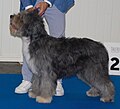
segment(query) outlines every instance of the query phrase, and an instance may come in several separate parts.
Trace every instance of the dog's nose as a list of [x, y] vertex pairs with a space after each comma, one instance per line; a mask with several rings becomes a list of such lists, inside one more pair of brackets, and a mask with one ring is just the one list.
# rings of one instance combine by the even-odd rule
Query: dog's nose
[[13, 18], [14, 16], [15, 15], [10, 15], [10, 18]]

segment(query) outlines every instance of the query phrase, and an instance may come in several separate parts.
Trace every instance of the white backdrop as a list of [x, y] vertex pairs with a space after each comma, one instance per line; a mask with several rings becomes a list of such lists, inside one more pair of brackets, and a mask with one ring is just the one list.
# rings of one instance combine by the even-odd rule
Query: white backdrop
[[19, 9], [19, 0], [0, 0], [0, 61], [22, 61], [21, 52], [21, 40], [17, 38], [15, 38], [11, 36], [10, 37], [9, 28], [9, 22], [10, 18], [9, 20], [11, 14], [17, 13]]

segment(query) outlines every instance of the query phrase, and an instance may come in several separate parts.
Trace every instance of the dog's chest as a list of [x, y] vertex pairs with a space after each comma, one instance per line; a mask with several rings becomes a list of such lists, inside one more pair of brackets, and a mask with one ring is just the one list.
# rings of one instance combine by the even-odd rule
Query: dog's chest
[[27, 62], [28, 62], [30, 58], [29, 49], [30, 39], [25, 37], [23, 37], [22, 42], [23, 40], [23, 44], [22, 49], [23, 55], [25, 58]]
[[24, 58], [26, 61], [28, 66], [31, 70], [33, 73], [37, 73], [35, 69], [34, 63], [34, 59], [32, 58], [30, 58], [30, 54], [29, 49], [30, 39], [25, 37], [22, 38], [23, 43], [22, 50]]

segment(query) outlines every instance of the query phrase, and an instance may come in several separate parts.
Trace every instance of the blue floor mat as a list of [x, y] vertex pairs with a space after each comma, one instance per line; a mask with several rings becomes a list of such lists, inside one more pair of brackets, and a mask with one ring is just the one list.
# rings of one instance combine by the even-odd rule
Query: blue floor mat
[[23, 95], [15, 94], [14, 91], [15, 87], [21, 83], [22, 78], [21, 74], [0, 74], [0, 109], [120, 109], [120, 76], [111, 76], [111, 78], [114, 83], [116, 91], [115, 100], [115, 102], [111, 103], [106, 103], [100, 102], [99, 97], [90, 97], [86, 96], [86, 92], [89, 88], [88, 86], [81, 81], [79, 81], [76, 77], [65, 79], [63, 81], [63, 86], [65, 91], [65, 95], [62, 97], [53, 97], [53, 100], [51, 104], [41, 104], [36, 102], [35, 99], [29, 98], [27, 94], [21, 94]]

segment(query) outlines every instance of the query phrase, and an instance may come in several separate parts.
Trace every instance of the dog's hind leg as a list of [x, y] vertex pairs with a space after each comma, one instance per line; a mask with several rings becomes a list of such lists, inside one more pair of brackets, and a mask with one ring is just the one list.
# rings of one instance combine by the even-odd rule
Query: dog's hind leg
[[77, 77], [81, 80], [85, 82], [85, 83], [91, 87], [87, 92], [86, 91], [87, 96], [91, 97], [95, 97], [100, 96], [100, 91], [98, 90], [94, 87], [87, 81], [86, 80], [85, 78], [81, 77], [81, 74], [77, 74]]
[[84, 73], [80, 72], [77, 74], [78, 79], [82, 80], [84, 82], [91, 87], [87, 92], [86, 91], [87, 96], [94, 97], [100, 96], [100, 91], [98, 90], [90, 84], [90, 82], [85, 79], [88, 79], [84, 77]]
[[107, 102], [113, 102], [114, 100], [114, 92], [115, 92], [113, 83], [109, 80], [103, 79], [99, 80], [101, 81], [96, 81], [95, 86], [99, 91], [100, 89], [100, 97], [101, 95], [100, 101]]
[[90, 87], [92, 88], [90, 89], [86, 92], [87, 96], [94, 97], [100, 96], [100, 91], [94, 87]]
[[[84, 76], [83, 77], [84, 73], [83, 75], [81, 72], [77, 74], [78, 79], [82, 80], [84, 82], [91, 87], [87, 92], [86, 91], [87, 96], [91, 97], [95, 97], [100, 96], [100, 91], [91, 85], [89, 81], [88, 82]], [[82, 75], [81, 76], [81, 74], [82, 74]]]
[[114, 97], [115, 91], [114, 86], [110, 79], [108, 72], [108, 65], [106, 61], [102, 62], [101, 64], [97, 64], [96, 67], [97, 69], [96, 70], [94, 69], [93, 71], [97, 71], [98, 72], [95, 79], [94, 78], [94, 83], [92, 83], [94, 87], [100, 91], [100, 96], [101, 96], [100, 100], [104, 102], [113, 102], [114, 101]]
[[[94, 87], [95, 89], [96, 90], [91, 89], [87, 92], [89, 96], [90, 95], [95, 95], [100, 94], [101, 98], [100, 100], [104, 102], [110, 102], [114, 100], [114, 86], [112, 82], [110, 81], [108, 73], [108, 67], [104, 65], [104, 69], [102, 65], [103, 64], [98, 63], [98, 64], [88, 60], [89, 61], [88, 64], [86, 62], [85, 65], [83, 68], [85, 69], [80, 70], [82, 71], [77, 73], [78, 78], [82, 80], [86, 83], [91, 87]], [[107, 63], [106, 64], [107, 66]], [[96, 93], [93, 93], [94, 92]]]
[[93, 81], [94, 83], [94, 79], [96, 75], [97, 75], [96, 70], [94, 70], [96, 67], [93, 62], [89, 59], [85, 59], [87, 60], [84, 60], [84, 64], [81, 65], [81, 64], [78, 65], [82, 67], [82, 70], [81, 68], [77, 74], [76, 74], [79, 80], [80, 79], [81, 80], [91, 87], [87, 92], [86, 91], [87, 96], [93, 97], [100, 96], [100, 91], [93, 86], [92, 83]]
[[97, 72], [100, 72], [96, 75], [96, 79], [95, 77], [93, 82], [90, 83], [96, 88], [96, 89], [100, 91], [100, 97], [101, 95], [100, 101], [107, 102], [113, 102], [114, 100], [114, 94], [115, 92], [113, 83], [111, 82], [108, 74], [103, 72], [108, 71], [103, 68], [97, 67], [98, 68]]

